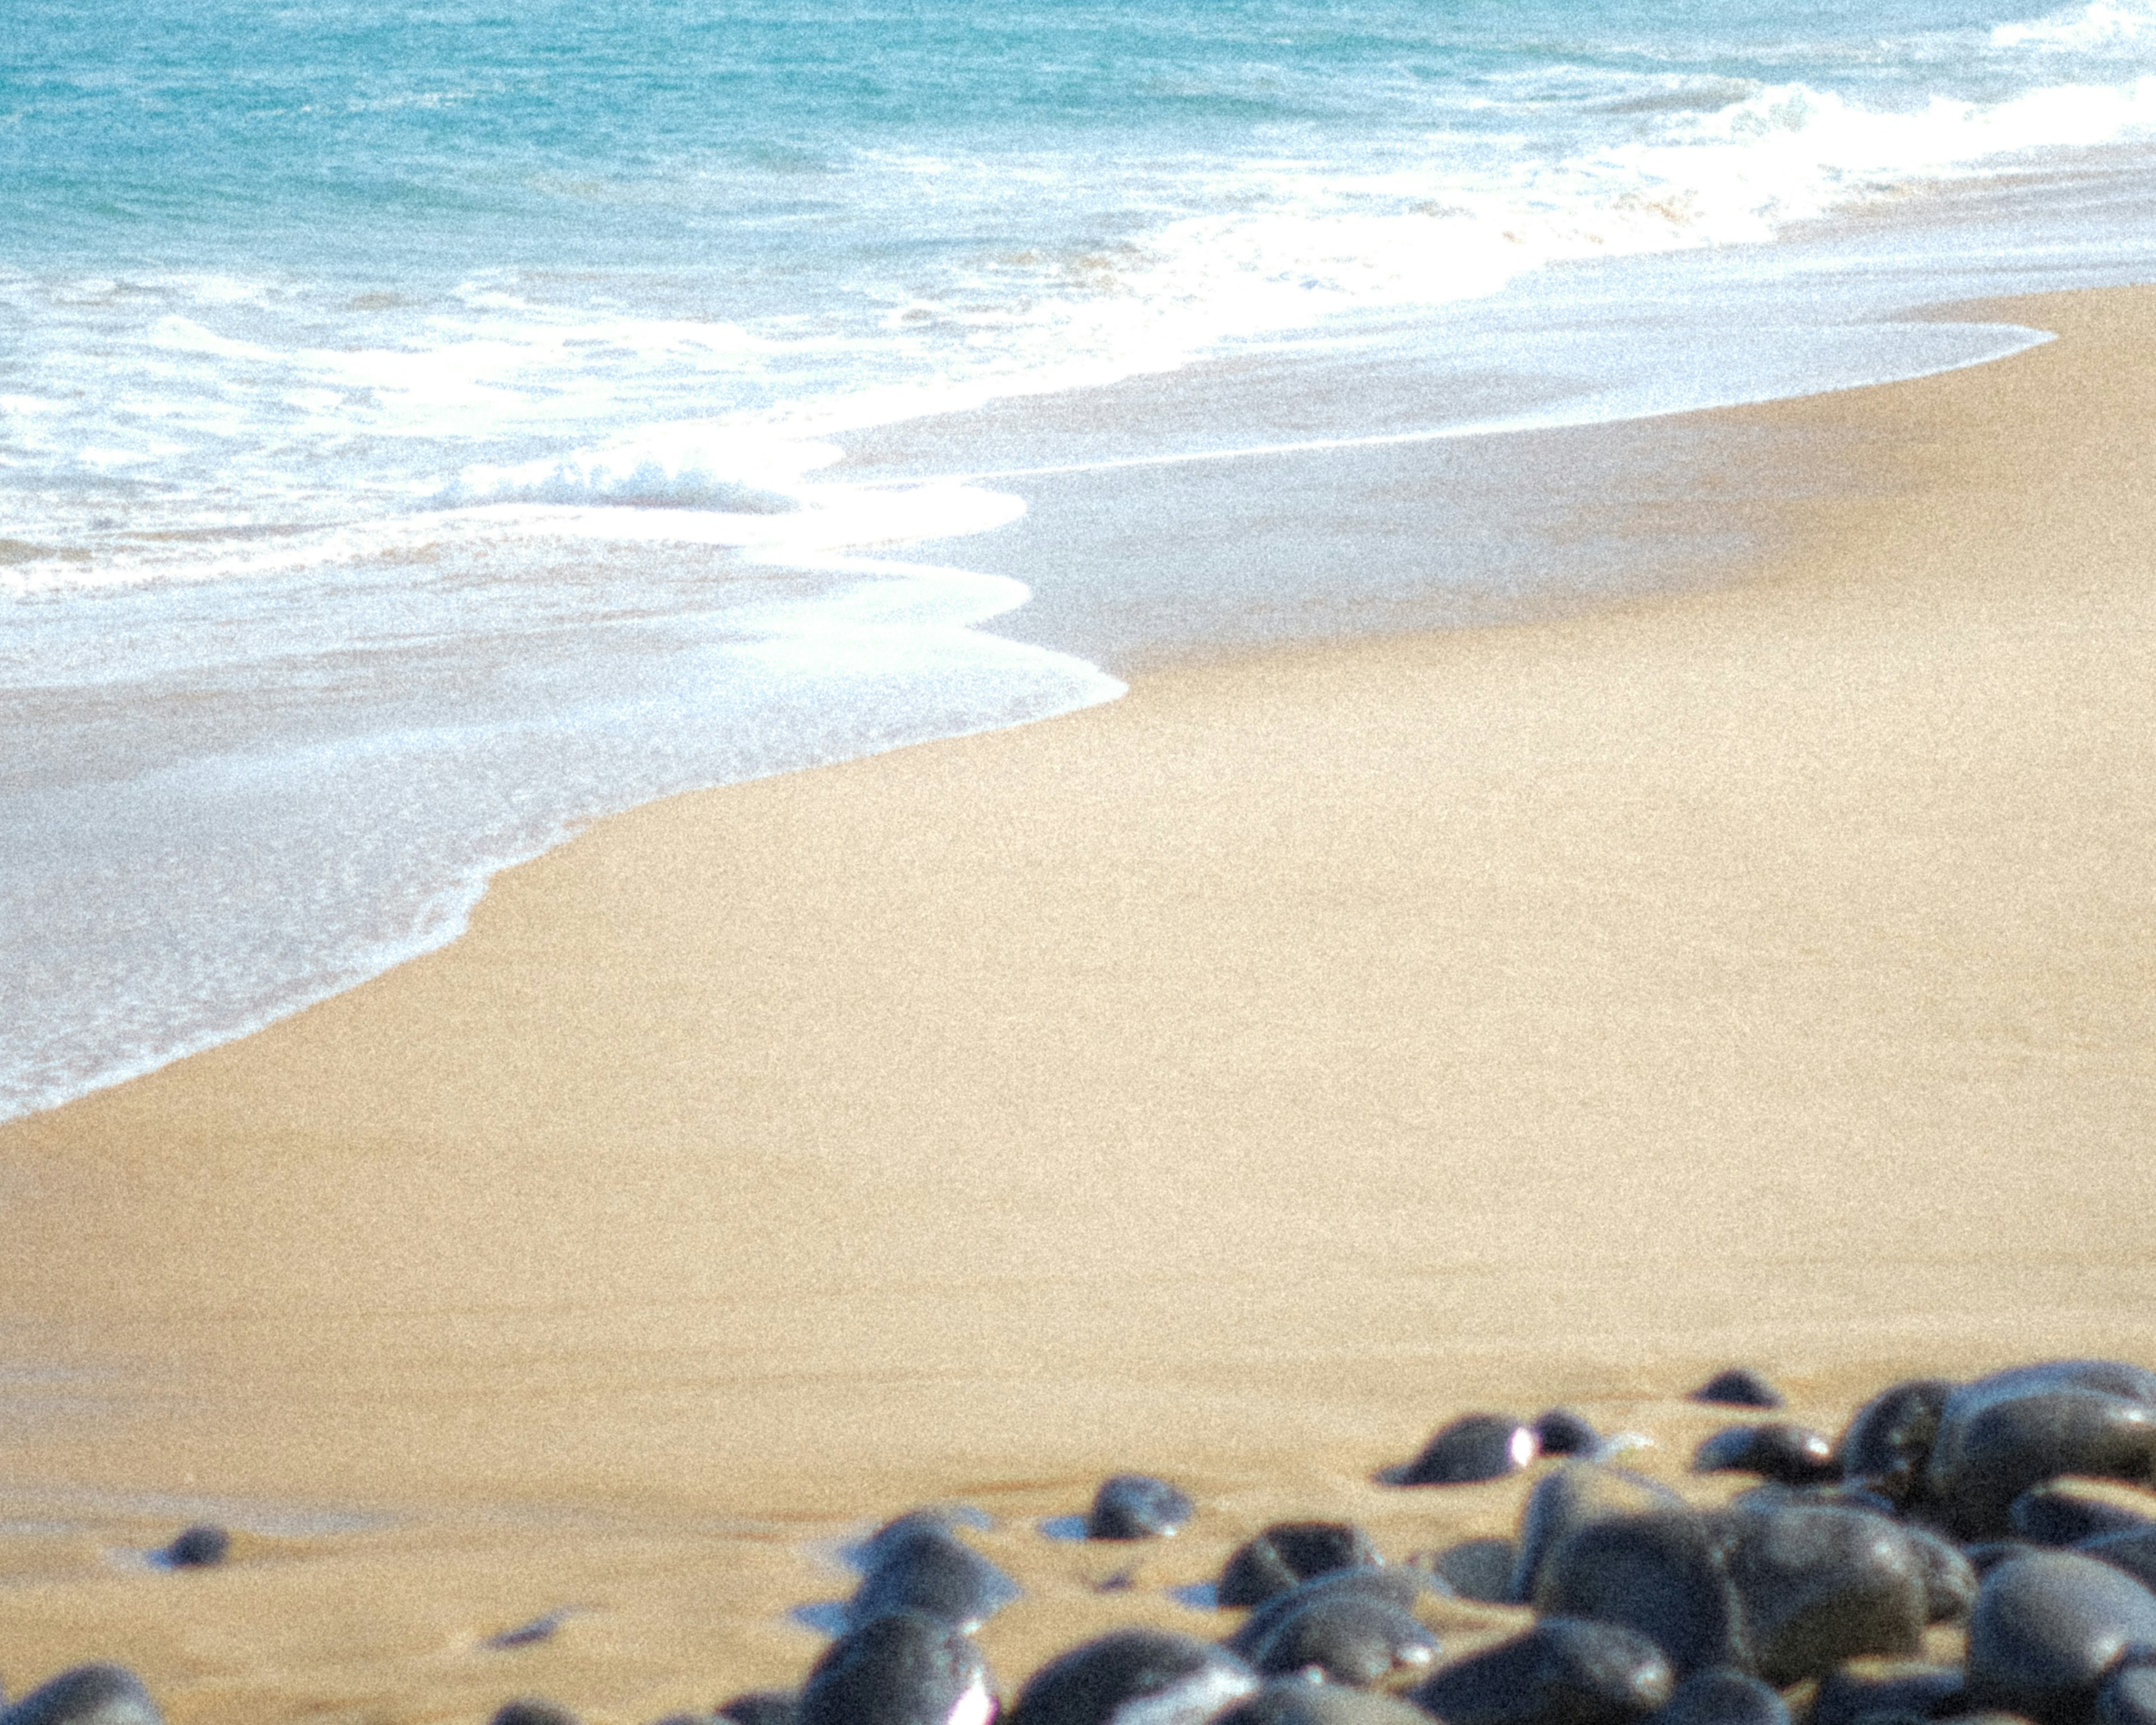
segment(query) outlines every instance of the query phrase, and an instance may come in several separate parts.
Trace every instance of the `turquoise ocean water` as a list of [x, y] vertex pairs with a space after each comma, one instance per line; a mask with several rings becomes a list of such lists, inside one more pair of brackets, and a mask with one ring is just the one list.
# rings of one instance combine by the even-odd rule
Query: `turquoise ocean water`
[[[1179, 651], [1497, 614], [1550, 588], [1582, 595], [1643, 578], [1640, 552], [1576, 531], [1596, 489], [1642, 482], [1622, 440], [1582, 443], [1558, 485], [1512, 435], [1917, 373], [2014, 352], [2028, 331], [1912, 322], [1910, 309], [1956, 296], [2142, 279], [2156, 273], [2156, 0], [2020, 4], [1200, 0], [311, 3], [243, 0], [88, 0], [9, 12], [0, 78], [0, 1117], [49, 1105], [253, 1027], [450, 937], [489, 873], [600, 814], [660, 794], [1059, 712], [1116, 694], [1115, 673]], [[1424, 520], [1347, 532], [1339, 501], [1410, 485], [1433, 502]]]

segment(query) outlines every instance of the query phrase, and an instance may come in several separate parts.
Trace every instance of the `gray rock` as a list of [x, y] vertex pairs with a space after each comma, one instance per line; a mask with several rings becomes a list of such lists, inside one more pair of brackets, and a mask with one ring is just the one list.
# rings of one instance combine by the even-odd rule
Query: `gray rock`
[[1724, 1564], [1727, 1548], [1734, 1539], [1733, 1517], [1688, 1507], [1592, 1520], [1572, 1530], [1554, 1545], [1541, 1567], [1532, 1601], [1537, 1613], [1620, 1625], [1657, 1645], [1680, 1679], [1716, 1665], [1753, 1670], [1737, 1591]]
[[1173, 1535], [1190, 1520], [1195, 1507], [1188, 1497], [1172, 1483], [1153, 1476], [1127, 1474], [1111, 1476], [1099, 1487], [1086, 1519], [1086, 1535], [1091, 1539], [1127, 1541]]
[[1651, 1641], [1616, 1625], [1550, 1616], [1524, 1634], [1445, 1668], [1409, 1693], [1410, 1701], [1450, 1725], [1620, 1725], [1644, 1717], [1667, 1702], [1675, 1686], [1669, 1663]]
[[165, 1562], [175, 1568], [209, 1567], [223, 1563], [230, 1553], [230, 1536], [224, 1528], [209, 1524], [200, 1524], [187, 1528], [166, 1547], [162, 1554]]
[[1763, 1376], [1748, 1368], [1732, 1368], [1717, 1373], [1691, 1393], [1691, 1399], [1705, 1404], [1777, 1409], [1784, 1404], [1784, 1397]]
[[2098, 1692], [2095, 1709], [2096, 1725], [2156, 1725], [2156, 1665], [2139, 1657], [2131, 1657], [2112, 1671]]
[[[1940, 1480], [1964, 1466], [1960, 1454], [1965, 1433], [1999, 1405], [2031, 1398], [2067, 1393], [2105, 1397], [2142, 1407], [2156, 1407], [2156, 1373], [2125, 1363], [2097, 1360], [2067, 1360], [2013, 1368], [1957, 1387], [1941, 1405], [1935, 1436], [1915, 1501], [1920, 1503], [1934, 1495]], [[2005, 1496], [2006, 1503], [2029, 1486], [2075, 1469], [2061, 1468], [2049, 1475], [2033, 1474]], [[1964, 1538], [1989, 1537], [2005, 1531], [2003, 1519], [1982, 1532], [1962, 1534]]]
[[1435, 1432], [1413, 1461], [1380, 1476], [1387, 1483], [1409, 1486], [1474, 1483], [1504, 1477], [1525, 1468], [1536, 1458], [1539, 1445], [1532, 1429], [1508, 1416], [1477, 1414], [1462, 1416]]
[[1585, 1418], [1570, 1409], [1555, 1408], [1546, 1411], [1537, 1418], [1531, 1428], [1537, 1440], [1540, 1453], [1546, 1456], [1591, 1455], [1599, 1449], [1601, 1436]]
[[1895, 1505], [1885, 1497], [1866, 1487], [1844, 1482], [1793, 1486], [1768, 1481], [1751, 1488], [1731, 1501], [1730, 1507], [1761, 1508], [1807, 1505], [1855, 1508], [1896, 1520], [1900, 1513]]
[[1726, 1428], [1702, 1441], [1691, 1464], [1694, 1472], [1742, 1471], [1755, 1473], [1771, 1481], [1791, 1486], [1813, 1486], [1835, 1479], [1840, 1472], [1830, 1442], [1824, 1435], [1787, 1422]]
[[1695, 1674], [1676, 1687], [1667, 1702], [1649, 1717], [1648, 1725], [1789, 1725], [1790, 1717], [1787, 1705], [1774, 1689], [1756, 1677], [1725, 1667], [1717, 1667]]
[[1959, 1712], [1964, 1690], [1964, 1676], [1959, 1668], [1913, 1661], [1867, 1661], [1861, 1666], [1846, 1666], [1828, 1676], [1819, 1684], [1807, 1725], [1856, 1725], [1856, 1721], [1874, 1715], [1909, 1715], [1926, 1718]]
[[131, 1671], [115, 1665], [100, 1663], [73, 1668], [53, 1678], [16, 1702], [0, 1709], [0, 1725], [162, 1725], [162, 1716], [146, 1689]]
[[1065, 1652], [1040, 1669], [1024, 1687], [1009, 1717], [1009, 1725], [1199, 1725], [1260, 1688], [1259, 1680], [1245, 1664], [1225, 1650], [1189, 1636], [1145, 1629], [1116, 1630]]
[[1868, 1656], [1912, 1655], [1919, 1650], [1928, 1614], [1922, 1563], [1902, 1529], [1892, 1522], [1856, 1509], [1807, 1506], [1739, 1515], [1727, 1568], [1740, 1604], [1746, 1638], [1758, 1675], [1777, 1686], [1824, 1676], [1845, 1660]]
[[2106, 1675], [2122, 1653], [2136, 1644], [2156, 1645], [2156, 1595], [2120, 1570], [2082, 1553], [2039, 1553], [2002, 1563], [1985, 1577], [1968, 1630], [1967, 1673], [1969, 1698], [1975, 1706], [2022, 1713], [2043, 1725], [2074, 1725], [2088, 1713]]
[[1577, 1528], [1595, 1521], [1663, 1508], [1683, 1509], [1683, 1500], [1671, 1489], [1638, 1474], [1593, 1462], [1573, 1461], [1546, 1476], [1533, 1486], [1524, 1506], [1507, 1597], [1515, 1604], [1532, 1601], [1544, 1562], [1558, 1543]]
[[1222, 1606], [1256, 1605], [1315, 1575], [1337, 1569], [1378, 1565], [1383, 1561], [1367, 1534], [1350, 1523], [1304, 1522], [1272, 1524], [1231, 1554], [1215, 1587], [1218, 1602]]
[[1517, 1548], [1513, 1541], [1500, 1538], [1483, 1538], [1459, 1542], [1427, 1558], [1437, 1581], [1460, 1598], [1491, 1604], [1513, 1604], [1512, 1576], [1517, 1560]]
[[578, 1716], [567, 1708], [551, 1701], [536, 1697], [521, 1697], [504, 1704], [491, 1717], [490, 1725], [581, 1725]]
[[1943, 1379], [1920, 1379], [1896, 1384], [1871, 1399], [1853, 1417], [1836, 1443], [1837, 1456], [1844, 1479], [1866, 1483], [1897, 1505], [1907, 1503], [1922, 1482], [1943, 1409], [1957, 1386]]
[[716, 1717], [734, 1722], [734, 1725], [793, 1725], [798, 1712], [798, 1694], [789, 1691], [757, 1691], [739, 1695], [721, 1704], [716, 1711]]
[[858, 1629], [881, 1616], [908, 1612], [937, 1618], [970, 1632], [1020, 1594], [1017, 1584], [1001, 1569], [940, 1527], [920, 1525], [899, 1536], [877, 1541], [875, 1560], [848, 1606], [848, 1628]]
[[946, 1620], [911, 1613], [879, 1616], [834, 1641], [814, 1666], [798, 1700], [797, 1725], [986, 1725], [996, 1711], [985, 1662], [970, 1638]]
[[1312, 1605], [1344, 1596], [1374, 1599], [1403, 1612], [1410, 1612], [1424, 1591], [1424, 1576], [1414, 1567], [1372, 1564], [1324, 1572], [1260, 1603], [1224, 1644], [1245, 1660], [1291, 1616]]
[[2156, 1527], [2156, 1514], [2078, 1491], [2065, 1481], [2030, 1487], [2011, 1502], [2007, 1515], [2009, 1530], [2015, 1536], [2039, 1546], [2066, 1547], [2116, 1533]]
[[1913, 1523], [1902, 1523], [1902, 1529], [1919, 1563], [1922, 1578], [1927, 1624], [1950, 1624], [1963, 1621], [1973, 1608], [1980, 1584], [1977, 1570], [1960, 1548], [1931, 1530]]
[[1383, 1694], [1296, 1677], [1276, 1681], [1214, 1718], [1212, 1725], [1430, 1725], [1430, 1716], [1407, 1703]]
[[2156, 1528], [2144, 1530], [2129, 1530], [2093, 1538], [2076, 1548], [2082, 1553], [2113, 1565], [2156, 1591]]
[[978, 1509], [963, 1505], [919, 1508], [902, 1513], [886, 1523], [846, 1553], [856, 1568], [865, 1573], [878, 1566], [887, 1552], [925, 1531], [953, 1533], [961, 1527], [982, 1530], [992, 1526], [992, 1519]]
[[1425, 1669], [1434, 1662], [1439, 1648], [1438, 1638], [1400, 1606], [1366, 1591], [1333, 1588], [1284, 1615], [1250, 1646], [1249, 1661], [1262, 1676], [1283, 1676], [1314, 1667], [1335, 1683], [1368, 1688], [1402, 1672]]
[[2009, 1512], [2014, 1500], [2032, 1486], [2066, 1474], [2139, 1482], [2156, 1473], [2156, 1407], [2096, 1390], [2071, 1389], [1962, 1401], [1979, 1386], [1967, 1386], [1950, 1399], [1933, 1450], [1924, 1486], [1924, 1512], [1963, 1540], [1995, 1538], [2010, 1531]]

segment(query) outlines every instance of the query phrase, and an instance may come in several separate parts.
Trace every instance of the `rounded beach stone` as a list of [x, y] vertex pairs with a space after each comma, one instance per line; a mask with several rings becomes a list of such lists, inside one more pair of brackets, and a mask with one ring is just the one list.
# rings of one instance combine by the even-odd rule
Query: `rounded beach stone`
[[1784, 1404], [1784, 1396], [1760, 1374], [1748, 1368], [1731, 1368], [1717, 1373], [1692, 1392], [1690, 1399], [1705, 1404], [1777, 1409]]
[[1336, 1569], [1378, 1566], [1383, 1561], [1366, 1532], [1350, 1523], [1299, 1522], [1272, 1524], [1231, 1554], [1216, 1584], [1216, 1599], [1221, 1606], [1255, 1606], [1315, 1576]]
[[1040, 1669], [1027, 1683], [1009, 1717], [1009, 1725], [1200, 1725], [1260, 1687], [1258, 1678], [1247, 1665], [1224, 1649], [1189, 1636], [1145, 1628], [1111, 1632], [1064, 1653]]
[[798, 1696], [792, 1691], [754, 1691], [733, 1697], [716, 1709], [716, 1717], [734, 1722], [734, 1725], [793, 1725], [798, 1712]]
[[1214, 1718], [1212, 1725], [1429, 1725], [1430, 1716], [1404, 1702], [1380, 1693], [1296, 1677], [1276, 1681]]
[[1541, 1455], [1548, 1456], [1591, 1455], [1599, 1448], [1601, 1439], [1593, 1425], [1576, 1411], [1561, 1407], [1548, 1410], [1536, 1418], [1531, 1428], [1537, 1440]]
[[162, 1556], [172, 1566], [183, 1568], [212, 1566], [223, 1562], [230, 1552], [230, 1536], [224, 1528], [209, 1524], [198, 1524], [184, 1530], [164, 1550]]
[[1696, 1674], [1676, 1686], [1667, 1702], [1649, 1717], [1649, 1725], [1789, 1725], [1790, 1715], [1786, 1703], [1774, 1688], [1755, 1677], [1727, 1667], [1715, 1667]]
[[1262, 1676], [1282, 1676], [1314, 1667], [1334, 1682], [1357, 1687], [1371, 1687], [1402, 1671], [1426, 1668], [1434, 1662], [1439, 1646], [1437, 1637], [1399, 1605], [1368, 1592], [1333, 1588], [1285, 1615], [1251, 1645], [1247, 1657]]
[[2074, 1489], [2070, 1483], [2056, 1482], [2032, 1487], [2015, 1499], [2008, 1508], [2008, 1529], [2015, 1536], [2038, 1546], [2071, 1547], [2108, 1535], [2156, 1527], [2156, 1513]]
[[1879, 1393], [1856, 1412], [1835, 1444], [1842, 1478], [1866, 1484], [1897, 1504], [1907, 1503], [1922, 1481], [1944, 1407], [1957, 1386], [1943, 1379], [1914, 1379], [1897, 1384]]
[[1542, 1567], [1556, 1544], [1569, 1532], [1592, 1522], [1661, 1508], [1683, 1509], [1685, 1502], [1672, 1489], [1632, 1471], [1591, 1462], [1569, 1461], [1535, 1483], [1523, 1507], [1507, 1598], [1517, 1604], [1533, 1599]]
[[971, 1632], [1020, 1594], [1017, 1584], [998, 1567], [940, 1527], [918, 1526], [897, 1538], [878, 1541], [876, 1561], [862, 1580], [848, 1607], [848, 1627], [859, 1628], [881, 1616], [906, 1611], [937, 1618]]
[[1427, 1563], [1438, 1583], [1460, 1598], [1491, 1604], [1514, 1604], [1512, 1577], [1517, 1563], [1517, 1548], [1512, 1540], [1493, 1537], [1464, 1540], [1435, 1553], [1412, 1561]]
[[992, 1525], [991, 1518], [982, 1512], [966, 1506], [917, 1507], [891, 1519], [847, 1553], [851, 1563], [864, 1574], [878, 1566], [887, 1552], [925, 1531], [952, 1534], [963, 1527], [982, 1530]]
[[2098, 1692], [2094, 1714], [2098, 1725], [2156, 1725], [2156, 1666], [2139, 1657], [2130, 1657], [2112, 1671]]
[[1693, 1472], [1743, 1471], [1758, 1474], [1773, 1482], [1794, 1486], [1815, 1485], [1837, 1479], [1839, 1471], [1830, 1440], [1822, 1434], [1793, 1424], [1779, 1422], [1726, 1428], [1701, 1442], [1691, 1463]]
[[1187, 1523], [1195, 1512], [1191, 1498], [1169, 1481], [1149, 1476], [1127, 1474], [1114, 1476], [1101, 1484], [1087, 1515], [1086, 1534], [1091, 1539], [1126, 1541], [1172, 1535]]
[[970, 1638], [947, 1621], [911, 1613], [880, 1616], [834, 1641], [815, 1665], [800, 1695], [796, 1717], [799, 1725], [988, 1725], [997, 1712], [984, 1661]]
[[578, 1717], [567, 1708], [549, 1700], [536, 1697], [519, 1697], [505, 1703], [491, 1717], [490, 1725], [581, 1725]]
[[1858, 1665], [1846, 1666], [1826, 1676], [1818, 1686], [1806, 1725], [1853, 1725], [1868, 1716], [1905, 1714], [1927, 1717], [1958, 1713], [1965, 1686], [1959, 1668], [1917, 1661], [1867, 1661]]
[[1966, 1664], [1969, 1698], [1977, 1706], [2019, 1712], [2045, 1725], [2072, 1725], [2088, 1712], [2106, 1674], [2123, 1652], [2137, 1645], [2156, 1645], [2156, 1595], [2122, 1571], [2081, 1553], [2041, 1552], [2003, 1563], [1986, 1575], [1968, 1628]]
[[1959, 1548], [1928, 1528], [1907, 1522], [1899, 1525], [1918, 1562], [1923, 1583], [1927, 1624], [1958, 1623], [1970, 1613], [1978, 1594], [1980, 1579], [1974, 1566]]
[[145, 1686], [131, 1671], [112, 1664], [95, 1663], [73, 1668], [54, 1677], [0, 1712], [0, 1725], [162, 1725], [162, 1716]]
[[1653, 1642], [1615, 1625], [1551, 1615], [1522, 1635], [1446, 1667], [1409, 1693], [1410, 1701], [1450, 1725], [1619, 1725], [1645, 1717], [1668, 1701], [1675, 1686], [1670, 1664]]
[[2066, 1474], [2136, 1481], [2147, 1480], [2156, 1469], [2156, 1407], [2098, 1391], [2073, 1389], [1980, 1400], [1958, 1416], [1955, 1408], [1971, 1385], [1951, 1399], [1934, 1445], [1925, 1482], [1925, 1512], [1964, 1540], [1996, 1538], [2010, 1531], [2009, 1510], [2015, 1499], [2034, 1486]]
[[1385, 1482], [1406, 1486], [1475, 1483], [1503, 1477], [1526, 1468], [1537, 1455], [1537, 1441], [1532, 1429], [1508, 1416], [1477, 1414], [1462, 1416], [1435, 1432], [1414, 1461], [1385, 1476]]
[[1425, 1589], [1424, 1573], [1410, 1566], [1368, 1564], [1322, 1573], [1260, 1603], [1223, 1645], [1246, 1660], [1289, 1617], [1318, 1603], [1349, 1595], [1377, 1599], [1404, 1612], [1410, 1612]]
[[1735, 1536], [1730, 1517], [1681, 1507], [1599, 1519], [1575, 1528], [1555, 1544], [1541, 1568], [1532, 1603], [1544, 1615], [1592, 1620], [1632, 1630], [1659, 1646], [1680, 1679], [1714, 1666], [1753, 1670], [1736, 1590], [1725, 1565], [1725, 1549]]
[[2113, 1565], [2156, 1591], [2156, 1528], [2129, 1530], [2092, 1539], [2076, 1548], [2082, 1553]]
[[1727, 1558], [1753, 1661], [1760, 1677], [1780, 1687], [1825, 1675], [1845, 1660], [1868, 1656], [1907, 1656], [1919, 1651], [1928, 1615], [1922, 1564], [1902, 1530], [1892, 1522], [1861, 1511], [1820, 1506], [1799, 1506], [1738, 1516], [1738, 1537]]

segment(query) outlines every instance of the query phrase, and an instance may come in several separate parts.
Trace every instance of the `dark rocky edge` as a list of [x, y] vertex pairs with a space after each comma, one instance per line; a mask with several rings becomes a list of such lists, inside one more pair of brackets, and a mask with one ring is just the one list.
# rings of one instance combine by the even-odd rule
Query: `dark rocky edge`
[[[1556, 1409], [1532, 1422], [1474, 1414], [1441, 1427], [1414, 1461], [1378, 1477], [1416, 1496], [1466, 1488], [1515, 1492], [1515, 1532], [1389, 1564], [1366, 1530], [1341, 1521], [1278, 1522], [1235, 1549], [1209, 1593], [1224, 1615], [1204, 1636], [1134, 1625], [1070, 1646], [1004, 1698], [973, 1636], [1019, 1589], [965, 1537], [979, 1521], [947, 1509], [901, 1515], [856, 1550], [862, 1578], [839, 1635], [793, 1691], [754, 1691], [674, 1725], [2156, 1725], [2156, 1373], [2123, 1362], [2076, 1360], [2025, 1365], [1961, 1384], [1928, 1378], [1888, 1385], [1851, 1412], [1837, 1440], [1782, 1421], [1730, 1426], [1699, 1446], [1698, 1473], [1748, 1472], [1760, 1481], [1733, 1496], [1697, 1474], [1684, 1491], [1610, 1464], [1614, 1451], [1579, 1415]], [[0, 1725], [162, 1725], [155, 1701], [126, 1669], [92, 1664], [59, 1674], [0, 1711]], [[1091, 1539], [1155, 1539], [1204, 1513], [1178, 1486], [1148, 1476], [1121, 1474], [1101, 1484], [1085, 1522]], [[1424, 1615], [1435, 1601], [1456, 1612], [1478, 1599], [1527, 1614], [1514, 1633], [1448, 1653]], [[1779, 1405], [1780, 1393], [1755, 1373], [1732, 1369], [1702, 1385], [1694, 1400], [1756, 1408]], [[494, 1725], [577, 1725], [577, 1715], [549, 1700], [506, 1703]]]

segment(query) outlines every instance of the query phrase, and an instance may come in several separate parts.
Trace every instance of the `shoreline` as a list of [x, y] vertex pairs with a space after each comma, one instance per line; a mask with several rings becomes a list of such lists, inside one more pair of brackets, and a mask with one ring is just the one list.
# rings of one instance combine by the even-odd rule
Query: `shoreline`
[[[1717, 415], [1788, 465], [1723, 478], [1785, 552], [1754, 580], [1522, 625], [1296, 649], [1147, 676], [1122, 700], [1067, 717], [644, 805], [497, 877], [462, 940], [247, 1039], [0, 1130], [19, 1246], [3, 1275], [19, 1355], [73, 1376], [7, 1445], [11, 1481], [373, 1507], [395, 1524], [373, 1535], [267, 1543], [188, 1598], [46, 1556], [9, 1671], [106, 1656], [138, 1661], [176, 1717], [418, 1717], [542, 1686], [597, 1718], [629, 1720], [802, 1670], [814, 1643], [783, 1615], [816, 1582], [815, 1543], [922, 1499], [965, 1495], [1016, 1522], [1079, 1510], [1101, 1472], [1140, 1467], [1182, 1478], [1212, 1518], [1161, 1579], [1195, 1580], [1238, 1527], [1337, 1505], [1396, 1544], [1434, 1507], [1368, 1485], [1454, 1412], [1572, 1402], [1683, 1451], [1686, 1388], [1733, 1360], [1787, 1381], [1799, 1409], [1842, 1406], [1908, 1364], [1959, 1373], [2050, 1352], [2133, 1353], [2156, 1299], [2143, 1230], [2155, 1068], [2147, 870], [2156, 819], [2129, 792], [2156, 762], [2145, 463], [2156, 290], [2026, 302], [2062, 339], [1983, 367]], [[465, 1657], [454, 1625], [603, 1601], [513, 1678]], [[1040, 1607], [983, 1637], [1008, 1684], [1091, 1606], [1034, 1552]], [[367, 1650], [342, 1659], [307, 1621], [334, 1599]], [[1499, 1532], [1510, 1497], [1447, 1500], [1458, 1530]]]

